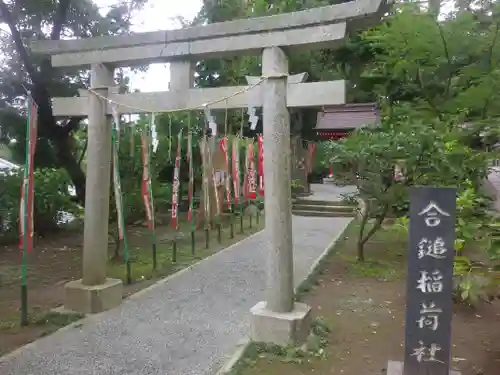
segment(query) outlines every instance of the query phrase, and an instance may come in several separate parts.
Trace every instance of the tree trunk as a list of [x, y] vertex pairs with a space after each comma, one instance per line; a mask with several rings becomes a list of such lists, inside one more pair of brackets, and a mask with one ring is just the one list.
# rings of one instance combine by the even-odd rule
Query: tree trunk
[[441, 0], [429, 0], [428, 3], [428, 10], [431, 15], [437, 19], [439, 15], [441, 6]]
[[56, 153], [61, 167], [66, 170], [75, 188], [77, 199], [80, 204], [84, 205], [85, 201], [85, 186], [86, 176], [70, 145], [72, 138], [71, 134], [67, 134], [60, 138], [55, 138], [54, 142], [56, 149]]
[[365, 260], [364, 253], [364, 244], [361, 239], [362, 238], [358, 238], [357, 245], [357, 261], [362, 262], [366, 261]]
[[[31, 94], [38, 107], [39, 135], [50, 139], [55, 149], [60, 166], [66, 169], [75, 187], [78, 199], [80, 203], [84, 203], [85, 191], [85, 175], [79, 166], [71, 146], [72, 135], [72, 131], [78, 127], [79, 119], [74, 118], [67, 122], [66, 128], [59, 125], [53, 115], [52, 108], [51, 97], [49, 91], [50, 83], [53, 76], [53, 69], [51, 65], [50, 58], [46, 58], [42, 61], [39, 72], [36, 70], [30, 55], [23, 42], [20, 32], [16, 25], [17, 21], [9, 10], [5, 2], [0, 0], [0, 11], [6, 24], [8, 25], [18, 54], [26, 72], [31, 80]], [[61, 0], [56, 11], [53, 25], [50, 37], [51, 40], [59, 40], [61, 36], [61, 32], [67, 16], [70, 0]]]
[[363, 206], [361, 212], [361, 220], [357, 242], [357, 259], [360, 263], [365, 261], [364, 250], [364, 245], [367, 241], [364, 241], [364, 233], [369, 217], [370, 209], [368, 200], [363, 200]]
[[364, 253], [364, 246], [373, 235], [380, 229], [389, 209], [388, 205], [384, 206], [381, 213], [377, 218], [376, 222], [370, 229], [366, 235], [364, 235], [365, 228], [368, 221], [370, 217], [370, 206], [365, 204], [366, 209], [364, 211], [361, 224], [360, 225], [360, 231], [357, 244], [357, 257], [358, 261], [362, 262], [365, 260]]

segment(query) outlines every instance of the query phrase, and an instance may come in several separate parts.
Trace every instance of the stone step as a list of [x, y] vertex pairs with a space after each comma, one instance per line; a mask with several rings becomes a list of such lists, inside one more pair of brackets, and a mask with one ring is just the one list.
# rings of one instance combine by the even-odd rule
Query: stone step
[[334, 212], [351, 212], [355, 209], [354, 208], [353, 206], [345, 206], [335, 205], [336, 206], [329, 205], [311, 205], [302, 203], [298, 204], [297, 203], [292, 205], [292, 209], [294, 210], [307, 211], [311, 211]]
[[334, 206], [332, 207], [339, 206], [346, 206], [345, 202], [340, 200], [338, 201], [315, 200], [310, 199], [296, 199], [291, 201], [293, 204], [317, 206]]
[[348, 212], [328, 212], [322, 211], [300, 210], [293, 210], [292, 208], [292, 215], [297, 216], [321, 217], [354, 217], [355, 215], [354, 211]]

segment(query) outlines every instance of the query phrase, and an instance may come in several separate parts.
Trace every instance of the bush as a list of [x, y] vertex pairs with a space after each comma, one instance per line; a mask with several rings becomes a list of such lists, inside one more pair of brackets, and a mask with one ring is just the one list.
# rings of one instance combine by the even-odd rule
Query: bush
[[[42, 234], [50, 230], [57, 229], [62, 222], [67, 218], [68, 214], [78, 215], [80, 209], [73, 199], [69, 191], [71, 185], [69, 177], [64, 170], [60, 169], [45, 168], [36, 170], [34, 175], [35, 187], [35, 214], [34, 218], [35, 226], [35, 233]], [[23, 169], [0, 174], [0, 241], [4, 243], [12, 241], [19, 236], [19, 217], [21, 185], [23, 177]]]

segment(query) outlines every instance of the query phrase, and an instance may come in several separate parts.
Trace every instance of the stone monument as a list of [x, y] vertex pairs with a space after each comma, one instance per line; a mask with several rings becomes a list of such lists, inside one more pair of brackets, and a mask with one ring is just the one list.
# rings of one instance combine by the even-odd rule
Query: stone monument
[[459, 375], [459, 372], [450, 370], [451, 354], [451, 327], [453, 302], [452, 298], [453, 280], [453, 268], [456, 210], [456, 188], [420, 187], [412, 187], [410, 199], [410, 222], [408, 248], [408, 268], [406, 302], [405, 337], [405, 351], [404, 362], [389, 361], [387, 375]]

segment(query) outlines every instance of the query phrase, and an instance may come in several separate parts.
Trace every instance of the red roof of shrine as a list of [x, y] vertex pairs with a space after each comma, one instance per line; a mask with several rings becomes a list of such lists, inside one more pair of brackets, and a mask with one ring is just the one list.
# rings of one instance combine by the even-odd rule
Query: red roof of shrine
[[376, 103], [363, 103], [359, 104], [348, 104], [324, 107], [322, 111], [318, 112], [316, 125], [315, 129], [320, 130], [343, 129], [351, 129], [378, 124], [380, 115], [378, 107]]

